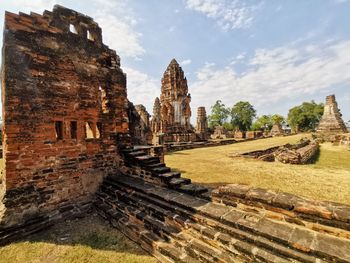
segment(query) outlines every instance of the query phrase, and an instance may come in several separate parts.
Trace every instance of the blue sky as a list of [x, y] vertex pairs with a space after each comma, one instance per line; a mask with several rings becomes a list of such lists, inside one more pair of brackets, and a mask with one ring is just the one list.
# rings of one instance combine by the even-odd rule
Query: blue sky
[[253, 104], [258, 111], [258, 115], [279, 113], [285, 116], [290, 108], [303, 102], [312, 100], [323, 102], [326, 95], [335, 93], [345, 121], [350, 120], [350, 31], [348, 27], [350, 23], [350, 0], [267, 0], [263, 1], [253, 0], [109, 0], [74, 1], [58, 0], [3, 0], [0, 9], [0, 21], [3, 21], [4, 10], [42, 13], [45, 9], [51, 10], [54, 4], [60, 4], [93, 17], [102, 28], [104, 43], [115, 49], [120, 56], [123, 70], [128, 74], [128, 95], [130, 100], [136, 104], [143, 103], [151, 114], [154, 98], [160, 94], [160, 81], [163, 73], [172, 58], [176, 58], [183, 68], [187, 77], [192, 100], [192, 123], [195, 119], [197, 106], [205, 106], [208, 112], [217, 99], [221, 99], [228, 107], [240, 100], [247, 100]]

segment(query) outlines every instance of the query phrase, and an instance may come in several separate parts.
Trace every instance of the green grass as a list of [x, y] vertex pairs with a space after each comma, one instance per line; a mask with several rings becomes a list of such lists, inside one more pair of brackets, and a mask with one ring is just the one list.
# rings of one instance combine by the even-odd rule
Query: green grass
[[158, 262], [155, 258], [147, 254], [139, 247], [114, 228], [110, 227], [108, 223], [95, 216], [92, 215], [85, 218], [59, 224], [48, 230], [34, 235], [27, 239], [22, 241], [16, 242], [0, 248], [0, 263], [32, 263], [36, 262], [59, 263], [109, 263], [134, 263], [132, 262], [154, 263]]
[[340, 146], [333, 146], [330, 144], [325, 144], [321, 145], [319, 157], [315, 164], [301, 165], [296, 165], [284, 164], [276, 162], [271, 163], [238, 157], [234, 158], [230, 157], [233, 153], [244, 152], [263, 149], [288, 143], [295, 143], [306, 135], [295, 135], [286, 137], [278, 137], [245, 142], [229, 145], [216, 147], [196, 149], [176, 152], [165, 156], [165, 161], [168, 166], [181, 171], [183, 176], [190, 178], [194, 182], [210, 186], [215, 186], [232, 183], [246, 184], [251, 186], [258, 187], [291, 193], [313, 199], [331, 201], [350, 204], [350, 153], [349, 148]]

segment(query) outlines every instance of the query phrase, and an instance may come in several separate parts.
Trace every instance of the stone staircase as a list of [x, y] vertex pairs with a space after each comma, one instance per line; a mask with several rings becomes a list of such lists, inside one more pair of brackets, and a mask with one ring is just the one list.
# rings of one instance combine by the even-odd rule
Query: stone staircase
[[338, 236], [331, 231], [319, 231], [315, 228], [310, 228], [297, 222], [292, 222], [281, 221], [278, 217], [279, 212], [275, 210], [275, 216], [267, 215], [252, 206], [250, 210], [214, 202], [178, 191], [179, 188], [170, 189], [160, 185], [146, 182], [141, 178], [120, 175], [107, 177], [96, 196], [95, 206], [99, 214], [117, 228], [162, 262], [308, 262], [312, 263], [321, 262], [350, 262], [350, 241], [347, 230], [342, 230], [342, 234]]
[[149, 150], [149, 147], [143, 146], [141, 147], [135, 147], [127, 149], [121, 150], [124, 160], [124, 165], [122, 172], [127, 175], [134, 177], [142, 178], [144, 181], [179, 191], [185, 193], [197, 196], [200, 196], [204, 198], [208, 198], [208, 188], [198, 185], [192, 184], [190, 179], [181, 177], [181, 172], [173, 171], [163, 163], [161, 161], [159, 157], [150, 155], [147, 151]]

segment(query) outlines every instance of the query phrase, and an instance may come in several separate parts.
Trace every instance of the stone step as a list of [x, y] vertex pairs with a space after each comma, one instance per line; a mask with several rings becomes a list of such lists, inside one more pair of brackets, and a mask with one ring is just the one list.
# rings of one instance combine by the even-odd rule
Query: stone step
[[237, 256], [239, 255], [232, 253], [227, 253], [218, 248], [214, 247], [211, 245], [202, 241], [202, 240], [198, 239], [194, 236], [188, 235], [187, 243], [189, 244], [184, 247], [184, 248], [187, 253], [193, 257], [197, 258], [202, 262], [220, 262], [224, 263], [237, 262]]
[[177, 189], [178, 191], [183, 192], [187, 194], [194, 195], [194, 196], [198, 196], [202, 194], [207, 192], [208, 190], [207, 188], [199, 185], [189, 184], [186, 184], [182, 185], [178, 188]]
[[[125, 206], [132, 205], [136, 208], [137, 206], [146, 208], [142, 214], [137, 217], [143, 220], [148, 223], [148, 228], [161, 234], [161, 228], [168, 229], [163, 231], [169, 236], [173, 236], [178, 233], [178, 229], [171, 227], [167, 227], [162, 223], [159, 222], [160, 219], [163, 222], [169, 222], [169, 219], [173, 219], [176, 218], [175, 214], [167, 210], [152, 204], [147, 203], [142, 197], [138, 198], [134, 196], [129, 195], [125, 195], [129, 200]], [[210, 244], [213, 244], [214, 238], [220, 234], [220, 238], [225, 241], [225, 235], [217, 231], [204, 226], [194, 222], [190, 223], [186, 222], [186, 225], [190, 227], [195, 231], [200, 231], [200, 236], [204, 236], [213, 238]], [[249, 245], [242, 241], [238, 241], [233, 242], [232, 236], [226, 235], [226, 239], [232, 239], [230, 242], [237, 246], [237, 249], [245, 249], [248, 247], [254, 247], [254, 238], [252, 241], [253, 245]], [[274, 261], [280, 257], [262, 249], [267, 246], [266, 245], [262, 248], [260, 248], [259, 253], [267, 256], [273, 260], [272, 262], [285, 262], [281, 260], [277, 261]], [[249, 237], [254, 237], [248, 234], [241, 231], [239, 237], [243, 236], [243, 240], [249, 240]], [[276, 250], [276, 245], [266, 239], [267, 240], [261, 240], [262, 244], [267, 243], [272, 243], [271, 247], [272, 251]], [[204, 220], [200, 220], [197, 222], [204, 222]], [[223, 246], [228, 245], [223, 242]], [[314, 261], [304, 261], [307, 262], [316, 262]], [[291, 254], [293, 252], [289, 252], [287, 255]], [[120, 201], [117, 205], [121, 205]], [[213, 221], [210, 225], [214, 225]], [[229, 257], [225, 254], [225, 258]], [[253, 250], [258, 252], [258, 249]], [[156, 215], [155, 219], [151, 219], [155, 217]], [[228, 231], [226, 226], [226, 231]]]
[[165, 167], [165, 164], [163, 163], [153, 163], [155, 164], [151, 164], [141, 165], [145, 167], [145, 169], [150, 170], [154, 169], [155, 168]]
[[198, 262], [200, 262], [196, 260], [185, 255], [186, 256], [184, 256], [182, 251], [178, 248], [172, 245], [168, 244], [163, 244], [158, 247], [160, 251], [163, 255], [165, 255], [170, 258], [175, 262], [193, 262], [193, 263]]
[[[106, 212], [105, 207], [98, 204], [95, 204], [96, 209], [101, 216], [109, 221], [111, 225], [118, 229], [129, 238], [138, 244], [144, 249], [148, 252], [153, 255], [161, 262], [169, 263], [173, 263], [178, 262], [175, 257], [180, 257], [185, 258], [185, 256], [182, 256], [181, 251], [177, 247], [163, 239], [159, 236], [150, 231], [140, 224], [136, 224], [129, 221], [127, 217], [117, 212], [114, 213], [110, 210]], [[116, 216], [118, 214], [121, 216]]]
[[[320, 259], [294, 250], [294, 249], [281, 245], [263, 237], [256, 236], [238, 229], [231, 228], [216, 222], [209, 222], [200, 228], [196, 225], [191, 224], [191, 231], [193, 231], [195, 235], [202, 238], [206, 242], [212, 243], [216, 241], [220, 243], [222, 248], [230, 251], [230, 246], [232, 246], [239, 250], [245, 249], [249, 247], [251, 249], [244, 251], [252, 256], [259, 254], [262, 254], [266, 256], [274, 262], [284, 262], [282, 259], [276, 260], [276, 258], [287, 258], [296, 262], [308, 262], [306, 263], [324, 262]], [[215, 229], [211, 226], [215, 223]]]
[[[213, 221], [218, 228], [225, 232], [231, 229], [228, 233], [231, 237], [247, 239], [247, 235], [252, 237], [255, 243], [261, 240], [261, 244], [266, 244], [268, 239], [272, 242], [270, 248], [278, 246], [288, 249], [280, 254], [286, 253], [296, 260], [301, 255], [313, 255], [321, 259], [325, 259], [331, 261], [348, 262], [350, 255], [350, 240], [344, 238], [340, 238], [324, 233], [319, 233], [305, 227], [295, 225], [290, 223], [277, 221], [249, 212], [199, 199], [192, 196], [182, 195], [171, 190], [149, 185], [134, 179], [130, 181], [121, 178], [117, 178], [122, 187], [128, 189], [133, 189], [142, 199], [156, 204], [160, 204], [162, 208], [177, 212], [181, 216], [189, 218], [195, 218], [196, 221], [205, 222]], [[335, 246], [326, 246], [331, 243]], [[313, 262], [312, 260], [308, 261], [304, 262]]]
[[151, 169], [152, 172], [156, 174], [162, 174], [166, 173], [171, 172], [171, 168], [167, 167], [157, 167], [159, 168], [155, 168]]
[[169, 185], [170, 187], [178, 189], [179, 188], [184, 185], [190, 184], [191, 183], [191, 179], [179, 177], [180, 178], [173, 178], [169, 181]]
[[163, 173], [158, 176], [161, 178], [163, 178], [169, 181], [170, 180], [173, 178], [180, 178], [181, 174], [180, 172], [169, 172], [167, 173]]
[[[133, 202], [135, 205], [132, 209], [130, 206], [131, 202], [123, 203], [123, 201], [119, 201], [116, 206], [116, 209], [128, 211], [126, 216], [133, 221], [132, 217], [136, 217], [140, 222], [133, 227], [139, 232], [143, 231], [140, 229], [144, 229], [150, 233], [157, 233], [153, 234], [148, 247], [145, 247], [144, 245], [140, 245], [148, 251], [150, 250], [147, 248], [153, 243], [153, 248], [156, 241], [157, 243], [157, 247], [161, 254], [166, 256], [172, 259], [172, 262], [201, 262], [196, 259], [188, 255], [184, 254], [184, 247], [188, 247], [188, 240], [185, 240], [182, 236], [180, 242], [176, 242], [175, 239], [177, 239], [179, 234], [179, 230], [171, 224], [170, 225], [165, 223], [165, 217], [160, 220], [156, 217], [152, 216], [151, 214], [155, 215], [155, 210], [149, 211], [144, 210], [143, 212], [139, 211], [136, 207], [138, 205], [142, 208], [145, 204], [148, 208], [153, 205], [151, 205], [135, 199]], [[168, 217], [172, 218], [175, 216], [169, 214], [169, 212], [163, 209], [153, 207], [153, 209], [167, 213]], [[140, 241], [135, 237], [135, 233], [127, 233], [129, 237], [131, 234], [134, 241], [140, 244]], [[125, 233], [130, 231], [130, 227], [128, 225], [125, 229], [121, 230]], [[159, 239], [166, 241], [159, 244]], [[106, 210], [106, 206], [100, 206], [102, 207]], [[103, 193], [101, 196], [107, 197]]]
[[[129, 198], [134, 200], [123, 205], [120, 201], [117, 205], [122, 207], [121, 210], [133, 203], [135, 210], [129, 215], [135, 216], [139, 219], [145, 221], [145, 227], [155, 232], [164, 239], [169, 241], [176, 238], [179, 232], [176, 228], [169, 226], [162, 222], [169, 222], [169, 218], [176, 220], [175, 214], [169, 214], [169, 211], [156, 206], [145, 203], [142, 199], [133, 198], [129, 195], [125, 195]], [[234, 251], [228, 250], [225, 252], [221, 252], [219, 247], [212, 247], [213, 242], [206, 244], [201, 237], [206, 235], [210, 231], [202, 231], [199, 236], [185, 235], [181, 235], [181, 240], [177, 242], [179, 244], [193, 257], [212, 262], [216, 261], [225, 262], [237, 262], [234, 258], [238, 256]], [[274, 260], [266, 262], [287, 262], [285, 261], [279, 260], [280, 258], [266, 251], [256, 249], [253, 251], [259, 251], [258, 255], [261, 254]], [[236, 241], [239, 243], [234, 246], [242, 250], [249, 248], [252, 250], [253, 246], [241, 241]], [[172, 245], [167, 249], [177, 252], [172, 256], [180, 257], [181, 252]], [[137, 211], [137, 205], [141, 208], [145, 206], [148, 208], [152, 207], [152, 210], [144, 210], [144, 212]], [[195, 225], [195, 228], [205, 229], [204, 227], [194, 222], [186, 225], [191, 226]], [[163, 213], [163, 217], [159, 217], [150, 216], [150, 214], [156, 215], [155, 211], [158, 211], [159, 215]], [[254, 262], [260, 262], [257, 257]], [[165, 236], [163, 232], [166, 232]], [[183, 262], [182, 260], [177, 262]], [[128, 210], [131, 211], [130, 207]]]
[[147, 156], [147, 155], [144, 151], [140, 150], [136, 151], [133, 151], [126, 154], [128, 158], [129, 157], [134, 157]]
[[160, 160], [159, 157], [148, 155], [143, 155], [139, 156], [136, 156], [135, 159], [140, 162], [146, 164], [147, 164], [151, 162], [158, 162], [159, 164]]
[[[204, 243], [198, 239], [195, 240], [192, 236], [182, 234], [179, 229], [172, 224], [169, 223], [171, 218], [175, 222], [177, 217], [173, 214], [169, 214], [169, 211], [142, 201], [129, 195], [124, 195], [131, 200], [126, 203], [120, 200], [116, 204], [116, 209], [121, 210], [125, 210], [126, 215], [129, 219], [135, 216], [141, 223], [135, 227], [139, 232], [141, 227], [152, 233], [157, 233], [152, 236], [151, 242], [158, 242], [158, 239], [166, 240], [158, 247], [161, 253], [171, 258], [176, 262], [201, 262], [194, 258], [202, 259], [206, 258], [210, 260], [220, 260], [220, 262], [232, 262], [233, 259], [226, 255], [224, 256], [220, 251], [213, 247]], [[159, 217], [154, 217], [156, 210], [159, 213], [163, 213], [163, 216], [160, 220]], [[100, 205], [102, 209], [110, 208], [112, 206]], [[202, 248], [205, 248], [206, 256], [202, 256], [203, 250]], [[190, 253], [190, 255], [183, 254], [182, 250]], [[147, 209], [141, 211], [137, 208], [142, 208], [146, 207]], [[111, 209], [107, 209], [108, 213], [112, 215]], [[130, 231], [130, 227], [123, 231], [126, 232]], [[100, 195], [106, 198], [105, 194]], [[215, 254], [211, 253], [215, 250]], [[223, 260], [228, 258], [231, 260]], [[130, 234], [135, 236], [135, 233]], [[132, 208], [129, 206], [133, 204]]]
[[120, 150], [121, 153], [126, 154], [137, 151], [140, 151], [133, 148], [127, 148], [125, 149]]

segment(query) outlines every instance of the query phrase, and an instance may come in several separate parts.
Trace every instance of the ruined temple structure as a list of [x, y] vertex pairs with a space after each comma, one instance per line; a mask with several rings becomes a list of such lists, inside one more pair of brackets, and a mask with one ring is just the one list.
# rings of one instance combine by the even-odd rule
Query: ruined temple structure
[[208, 121], [205, 107], [198, 107], [197, 112], [196, 132], [197, 137], [201, 138], [199, 139], [202, 140], [207, 140], [208, 138]]
[[128, 113], [128, 117], [130, 121], [129, 124], [129, 130], [131, 139], [134, 145], [147, 145], [152, 143], [152, 135], [150, 127], [149, 120], [150, 116], [145, 107], [146, 106], [140, 105], [135, 105], [134, 107], [133, 103], [129, 102]]
[[279, 136], [284, 135], [284, 132], [282, 128], [282, 125], [277, 123], [278, 124], [275, 124], [273, 125], [271, 130], [270, 133], [271, 136]]
[[213, 134], [211, 134], [211, 139], [225, 139], [229, 137], [228, 135], [228, 131], [222, 126], [219, 125], [215, 127]]
[[156, 134], [161, 132], [161, 124], [162, 124], [160, 111], [161, 109], [160, 101], [158, 97], [155, 100], [153, 108], [153, 113], [151, 123], [151, 128], [152, 132]]
[[127, 133], [129, 124], [127, 112], [128, 103], [126, 89], [126, 77], [120, 66], [120, 58], [115, 52], [102, 43], [101, 29], [93, 19], [69, 9], [56, 5], [52, 12], [46, 11], [41, 15], [34, 13], [29, 15], [6, 12], [5, 16], [2, 70], [2, 93], [4, 132], [3, 142], [5, 165], [2, 183], [3, 194], [2, 224], [7, 226], [24, 224], [30, 220], [42, 221], [44, 225], [56, 218], [77, 214], [89, 207], [94, 194], [106, 173], [116, 173], [122, 163], [115, 140]]
[[[242, 185], [224, 186], [211, 192], [206, 187], [194, 184], [188, 179], [165, 165], [162, 153], [163, 146], [135, 146], [147, 124], [148, 116], [143, 106], [134, 106], [127, 100], [126, 77], [121, 68], [118, 54], [102, 43], [101, 29], [91, 18], [72, 10], [56, 5], [51, 12], [24, 14], [5, 13], [2, 71], [3, 132], [4, 158], [5, 167], [1, 182], [0, 223], [0, 246], [50, 226], [61, 220], [87, 215], [88, 211], [94, 211], [162, 262], [350, 262], [350, 207], [342, 204], [312, 201], [285, 193], [264, 190]], [[190, 111], [186, 80], [177, 63], [173, 61], [164, 75], [161, 100], [156, 100], [152, 126], [155, 131], [167, 133], [170, 141], [176, 133], [182, 140], [186, 133], [193, 134], [189, 123]]]
[[161, 93], [160, 98], [155, 98], [152, 121], [151, 125], [153, 134], [153, 140], [155, 144], [160, 144], [168, 142], [183, 142], [192, 141], [196, 139], [194, 131], [190, 124], [191, 112], [190, 104], [191, 98], [190, 94], [188, 92], [187, 80], [182, 69], [176, 60], [174, 58], [168, 66], [161, 80]]
[[335, 95], [330, 95], [326, 97], [326, 102], [324, 108], [324, 112], [320, 122], [317, 129], [317, 132], [322, 133], [346, 133], [347, 129], [343, 120], [335, 98]]

